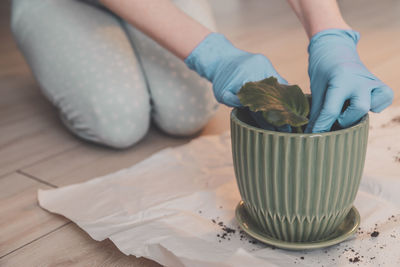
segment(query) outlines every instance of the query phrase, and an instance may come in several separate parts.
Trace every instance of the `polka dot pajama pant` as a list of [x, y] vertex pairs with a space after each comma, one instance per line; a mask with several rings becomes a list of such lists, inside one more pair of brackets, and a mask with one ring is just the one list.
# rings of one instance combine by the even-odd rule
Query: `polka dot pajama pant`
[[[11, 25], [13, 34], [18, 45], [38, 82], [43, 93], [58, 109], [61, 119], [68, 129], [81, 138], [116, 148], [126, 148], [139, 141], [147, 133], [151, 118], [160, 129], [167, 133], [180, 136], [192, 135], [200, 130], [214, 114], [218, 106], [211, 89], [211, 84], [186, 67], [182, 61], [114, 14], [104, 8], [76, 0], [13, 0]], [[207, 0], [174, 0], [177, 6], [192, 17], [214, 31], [215, 25]]]

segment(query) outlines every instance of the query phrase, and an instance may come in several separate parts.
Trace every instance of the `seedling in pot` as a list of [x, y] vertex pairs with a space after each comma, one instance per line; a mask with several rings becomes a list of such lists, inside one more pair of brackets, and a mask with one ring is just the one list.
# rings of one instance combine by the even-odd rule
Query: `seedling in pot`
[[[280, 128], [289, 125], [298, 133], [303, 133], [302, 127], [308, 123], [308, 117], [310, 109], [309, 103], [307, 98], [298, 85], [290, 85], [280, 84], [275, 77], [270, 77], [263, 80], [255, 82], [248, 82], [241, 88], [237, 95], [242, 105], [249, 108], [251, 112], [260, 112], [265, 121], [275, 127]], [[258, 116], [252, 113], [253, 117]]]

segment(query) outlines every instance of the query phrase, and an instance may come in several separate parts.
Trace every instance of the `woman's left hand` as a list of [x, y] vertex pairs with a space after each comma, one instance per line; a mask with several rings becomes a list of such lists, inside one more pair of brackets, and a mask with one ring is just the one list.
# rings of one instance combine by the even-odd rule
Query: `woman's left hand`
[[[309, 72], [312, 96], [312, 104], [311, 108], [310, 121], [305, 132], [325, 132], [330, 130], [333, 123], [337, 120], [342, 127], [347, 127], [355, 123], [369, 111], [376, 112], [380, 112], [391, 104], [393, 99], [393, 91], [369, 71], [360, 60], [356, 49], [356, 45], [359, 39], [359, 33], [352, 30], [330, 29], [319, 32], [312, 37], [308, 48], [309, 56]], [[350, 105], [342, 112], [343, 105], [346, 100], [350, 100]]]

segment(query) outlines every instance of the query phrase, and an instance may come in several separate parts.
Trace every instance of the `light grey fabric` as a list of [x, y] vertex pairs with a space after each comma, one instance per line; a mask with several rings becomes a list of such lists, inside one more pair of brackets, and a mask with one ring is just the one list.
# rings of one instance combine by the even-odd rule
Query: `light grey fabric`
[[[180, 135], [189, 135], [198, 131], [206, 124], [217, 108], [218, 105], [215, 99], [211, 88], [211, 84], [206, 80], [199, 77], [197, 73], [190, 71], [183, 62], [151, 39], [127, 23], [122, 21], [122, 23], [136, 50], [146, 77], [147, 77], [150, 92], [153, 102], [153, 117], [158, 126], [166, 132], [171, 134]], [[207, 1], [201, 0], [174, 0], [175, 5], [192, 17], [210, 29], [216, 30], [215, 23], [212, 13]]]
[[[105, 9], [76, 0], [12, 0], [12, 30], [19, 47], [37, 80], [45, 96], [59, 109], [62, 120], [67, 127], [79, 137], [116, 148], [125, 148], [139, 141], [147, 132], [152, 114], [156, 123], [162, 130], [175, 135], [190, 135], [200, 130], [215, 112], [217, 104], [213, 96], [210, 84], [191, 71], [178, 59], [146, 36], [136, 30]], [[211, 13], [205, 1], [201, 0], [174, 1], [185, 11], [210, 27], [214, 27]]]

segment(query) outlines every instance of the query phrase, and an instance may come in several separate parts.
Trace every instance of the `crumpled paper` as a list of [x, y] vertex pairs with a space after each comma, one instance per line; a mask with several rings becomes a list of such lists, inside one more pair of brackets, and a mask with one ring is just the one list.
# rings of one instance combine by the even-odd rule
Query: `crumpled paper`
[[[99, 241], [109, 238], [124, 254], [148, 258], [166, 266], [219, 266], [352, 266], [355, 262], [367, 266], [400, 266], [400, 172], [400, 107], [389, 109], [379, 115], [371, 114], [371, 126], [365, 170], [355, 204], [361, 215], [361, 227], [355, 236], [342, 243], [328, 248], [298, 252], [276, 249], [256, 241], [241, 231], [234, 217], [234, 210], [240, 199], [233, 171], [229, 132], [218, 136], [203, 136], [177, 148], [167, 148], [131, 167], [87, 182], [50, 190], [39, 190], [38, 195], [40, 205], [46, 210], [63, 215], [78, 225], [94, 239]], [[379, 232], [379, 236], [371, 237], [374, 231]], [[228, 233], [227, 227], [236, 231]], [[398, 121], [392, 119], [398, 116]]]

